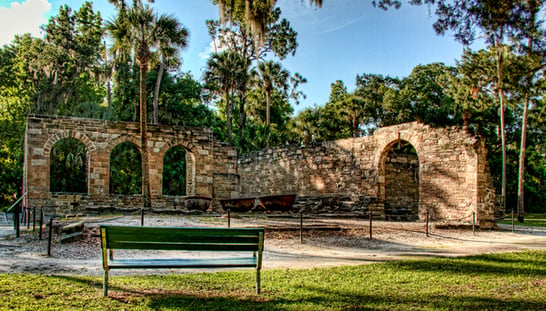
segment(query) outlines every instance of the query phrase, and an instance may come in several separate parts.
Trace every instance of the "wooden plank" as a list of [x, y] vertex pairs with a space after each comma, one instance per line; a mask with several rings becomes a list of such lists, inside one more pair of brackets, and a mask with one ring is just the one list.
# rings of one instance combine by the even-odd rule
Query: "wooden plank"
[[233, 250], [250, 251], [257, 250], [259, 243], [259, 234], [264, 232], [263, 228], [232, 228], [228, 229], [224, 228], [192, 228], [170, 227], [147, 227], [125, 226], [101, 226], [101, 232], [106, 232], [106, 248], [135, 249], [198, 250]]
[[256, 267], [257, 261], [257, 257], [233, 257], [231, 258], [220, 258], [198, 259], [123, 259], [111, 260], [109, 264], [110, 269], [133, 269], [166, 268], [214, 268]]
[[109, 243], [108, 247], [110, 249], [124, 249], [147, 250], [177, 250], [200, 251], [204, 251], [208, 250], [215, 251], [257, 251], [259, 247], [257, 244], [214, 244], [180, 243], [144, 242], [128, 241], [124, 242]]

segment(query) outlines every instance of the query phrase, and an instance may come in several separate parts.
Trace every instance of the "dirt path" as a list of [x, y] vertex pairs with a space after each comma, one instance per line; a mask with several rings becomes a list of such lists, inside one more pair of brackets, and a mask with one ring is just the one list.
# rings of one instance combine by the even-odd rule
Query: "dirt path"
[[[369, 240], [369, 224], [368, 220], [344, 219], [304, 219], [304, 228], [325, 228], [330, 230], [306, 230], [303, 234], [304, 244], [300, 244], [299, 219], [293, 218], [263, 217], [242, 217], [231, 219], [231, 226], [264, 226], [276, 230], [267, 229], [263, 265], [265, 269], [278, 268], [305, 268], [368, 263], [390, 260], [439, 256], [459, 256], [499, 252], [517, 251], [531, 249], [546, 249], [546, 228], [517, 227], [516, 233], [512, 233], [510, 227], [501, 225], [497, 230], [472, 232], [472, 230], [442, 230], [431, 227], [429, 237], [425, 236], [424, 223], [383, 222], [377, 221], [373, 223], [373, 239]], [[97, 229], [100, 224], [115, 224], [140, 225], [140, 217], [124, 217], [96, 218], [81, 219], [86, 223], [87, 237], [82, 241], [65, 244], [54, 243], [51, 257], [47, 256], [47, 240], [38, 241], [37, 233], [24, 232], [20, 238], [15, 239], [12, 224], [0, 224], [0, 272], [19, 273], [101, 275], [100, 243], [97, 234]], [[146, 225], [169, 226], [227, 226], [227, 219], [219, 217], [163, 216], [151, 216], [146, 218]], [[118, 274], [144, 273], [142, 271], [132, 271], [126, 270], [113, 273]], [[161, 252], [162, 256], [176, 256], [171, 252]], [[205, 256], [195, 252], [192, 256]], [[149, 270], [145, 273], [155, 273], [159, 272]], [[171, 272], [163, 270], [161, 274]]]

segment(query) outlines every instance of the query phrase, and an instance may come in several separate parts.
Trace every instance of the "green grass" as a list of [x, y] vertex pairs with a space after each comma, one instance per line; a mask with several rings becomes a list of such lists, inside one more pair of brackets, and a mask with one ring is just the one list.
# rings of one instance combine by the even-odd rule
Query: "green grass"
[[[520, 224], [517, 220], [517, 215], [514, 216], [514, 224], [517, 225], [531, 226], [540, 227], [546, 227], [546, 214], [526, 214], [524, 218], [524, 222]], [[504, 217], [504, 220], [497, 222], [500, 224], [512, 224], [512, 219], [510, 214], [509, 214]]]
[[526, 252], [476, 256], [452, 259], [444, 258], [399, 261], [357, 266], [345, 266], [332, 268], [265, 270], [262, 275], [262, 295], [254, 295], [254, 272], [250, 270], [212, 273], [111, 277], [110, 297], [102, 298], [102, 279], [98, 277], [18, 274], [0, 274], [0, 309], [41, 310], [279, 310], [546, 310], [546, 251], [530, 251]]

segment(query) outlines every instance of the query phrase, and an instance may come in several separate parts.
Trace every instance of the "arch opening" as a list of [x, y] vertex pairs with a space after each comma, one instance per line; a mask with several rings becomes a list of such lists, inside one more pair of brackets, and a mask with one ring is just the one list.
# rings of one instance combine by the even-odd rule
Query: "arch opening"
[[65, 138], [56, 142], [53, 146], [50, 153], [50, 192], [71, 193], [88, 193], [88, 165], [89, 159], [86, 147], [82, 142], [74, 138]]
[[187, 194], [186, 186], [187, 184], [187, 160], [186, 162], [187, 153], [185, 149], [179, 146], [174, 146], [165, 153], [163, 161], [163, 180], [162, 191], [163, 195], [183, 196]]
[[133, 195], [142, 193], [142, 173], [141, 154], [139, 149], [133, 143], [125, 142], [116, 146], [112, 151], [110, 157], [110, 169], [109, 190], [110, 194]]
[[414, 146], [406, 140], [397, 140], [391, 144], [388, 148], [384, 158], [384, 172], [385, 176], [384, 193], [384, 200], [385, 216], [387, 220], [400, 220], [413, 221], [419, 219], [419, 188], [420, 181], [419, 160], [417, 152]]

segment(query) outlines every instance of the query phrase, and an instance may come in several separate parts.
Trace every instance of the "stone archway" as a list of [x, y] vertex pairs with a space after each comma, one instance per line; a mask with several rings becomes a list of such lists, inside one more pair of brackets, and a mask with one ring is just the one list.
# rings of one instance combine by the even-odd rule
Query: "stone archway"
[[419, 218], [419, 194], [420, 190], [419, 157], [416, 150], [411, 143], [400, 139], [389, 144], [382, 154], [378, 171], [381, 178], [379, 178], [379, 200], [383, 202], [385, 217], [388, 220], [415, 220]]
[[[384, 161], [388, 152], [394, 144], [400, 141], [406, 141], [414, 147], [419, 161], [419, 196], [418, 213], [420, 219], [425, 219], [427, 210], [434, 219], [456, 222], [471, 222], [474, 214], [478, 215], [481, 226], [488, 227], [494, 223], [494, 193], [486, 159], [486, 151], [484, 142], [457, 127], [436, 128], [417, 122], [413, 122], [377, 129], [372, 136], [331, 141], [304, 147], [296, 146], [285, 146], [272, 148], [240, 156], [238, 161], [242, 196], [255, 196], [290, 193], [296, 193], [300, 196], [345, 196], [358, 203], [363, 198], [375, 198], [377, 204], [368, 208], [374, 212], [384, 215], [385, 183], [385, 170]], [[359, 205], [355, 204], [353, 210], [357, 213]], [[317, 181], [321, 183], [318, 188]]]
[[[72, 212], [76, 206], [80, 208], [91, 207], [99, 209], [103, 207], [116, 207], [120, 208], [142, 206], [142, 195], [122, 196], [109, 194], [110, 154], [114, 147], [121, 143], [130, 142], [140, 149], [140, 137], [139, 124], [131, 122], [115, 122], [103, 120], [53, 116], [36, 116], [32, 115], [27, 117], [27, 126], [25, 140], [25, 160], [23, 176], [24, 189], [27, 193], [26, 207], [35, 207], [46, 206], [54, 208], [56, 213], [62, 214]], [[164, 153], [172, 146], [177, 145], [183, 146], [188, 152], [187, 161], [191, 167], [191, 172], [188, 194], [200, 195], [212, 197], [227, 197], [236, 196], [238, 178], [235, 171], [237, 154], [235, 148], [215, 140], [210, 129], [193, 127], [150, 125], [148, 129], [150, 176], [152, 203], [152, 208], [173, 208], [173, 199], [162, 195], [161, 180], [162, 166]], [[49, 187], [49, 154], [54, 144], [62, 138], [76, 138], [84, 144], [89, 155], [88, 176], [88, 193], [73, 195], [59, 195], [51, 193]]]

